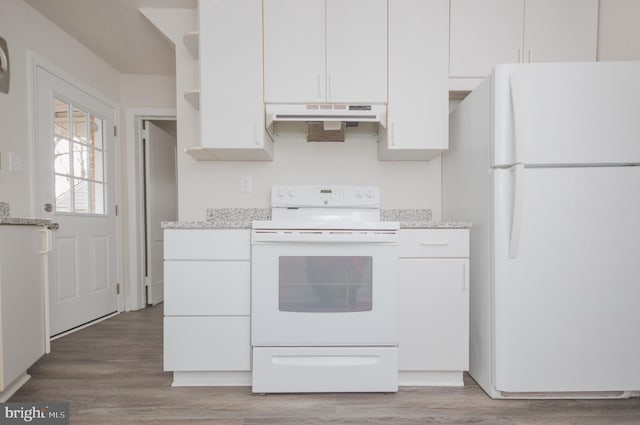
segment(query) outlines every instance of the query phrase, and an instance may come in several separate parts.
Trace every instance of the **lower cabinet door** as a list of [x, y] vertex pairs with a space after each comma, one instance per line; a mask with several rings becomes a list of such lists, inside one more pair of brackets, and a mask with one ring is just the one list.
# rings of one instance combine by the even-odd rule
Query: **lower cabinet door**
[[453, 371], [468, 370], [469, 340], [469, 310], [468, 259], [404, 259], [400, 259], [399, 302], [399, 371]]
[[212, 316], [210, 317], [164, 317], [164, 371], [250, 371], [250, 316]]

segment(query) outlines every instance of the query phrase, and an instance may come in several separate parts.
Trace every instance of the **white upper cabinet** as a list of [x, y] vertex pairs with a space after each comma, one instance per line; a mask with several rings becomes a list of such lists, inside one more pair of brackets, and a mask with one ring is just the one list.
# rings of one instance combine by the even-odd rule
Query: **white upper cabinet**
[[619, 61], [640, 60], [640, 13], [640, 1], [636, 0], [600, 0], [599, 15], [598, 56], [598, 60], [605, 61]]
[[348, 102], [385, 103], [387, 90], [387, 0], [264, 0], [264, 63], [265, 103], [329, 102]]
[[304, 101], [321, 102], [325, 100], [325, 0], [264, 0], [264, 63], [265, 101], [277, 103]]
[[596, 59], [598, 19], [598, 0], [451, 0], [450, 35], [450, 77], [474, 78], [487, 76], [495, 65], [502, 63], [574, 61], [592, 61]]
[[518, 62], [520, 51], [522, 47], [524, 0], [450, 0], [450, 76], [459, 77], [479, 77], [488, 75], [493, 67], [497, 64]]
[[448, 148], [448, 60], [449, 56], [448, 43], [449, 5], [447, 0], [390, 0], [388, 16], [389, 50], [389, 95], [387, 113], [387, 130], [379, 144], [379, 158], [394, 160], [428, 160]]
[[598, 6], [598, 0], [525, 0], [523, 62], [552, 62], [595, 61], [597, 52]]
[[193, 149], [187, 152], [198, 159], [241, 160], [271, 160], [272, 150], [272, 143], [264, 131], [263, 83], [262, 76], [262, 0], [207, 0], [199, 2], [200, 34], [200, 82], [201, 148]]
[[327, 17], [326, 28], [327, 102], [352, 102], [385, 103], [387, 99], [387, 0], [326, 0]]

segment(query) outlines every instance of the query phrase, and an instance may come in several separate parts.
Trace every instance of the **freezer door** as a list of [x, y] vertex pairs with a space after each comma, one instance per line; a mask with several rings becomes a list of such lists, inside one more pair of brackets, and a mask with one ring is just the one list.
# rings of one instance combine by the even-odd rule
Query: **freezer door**
[[578, 168], [499, 170], [493, 171], [494, 210], [492, 268], [493, 279], [494, 387], [503, 392], [607, 391], [640, 390], [640, 243], [640, 167]]
[[494, 145], [493, 165], [528, 164], [597, 164], [640, 163], [640, 80], [640, 62], [594, 62], [590, 63], [548, 63], [517, 65], [503, 65], [496, 67], [494, 77]]

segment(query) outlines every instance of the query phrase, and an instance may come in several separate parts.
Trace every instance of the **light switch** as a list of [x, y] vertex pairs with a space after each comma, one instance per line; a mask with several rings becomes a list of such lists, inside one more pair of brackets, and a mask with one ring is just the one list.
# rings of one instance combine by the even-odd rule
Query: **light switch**
[[240, 187], [241, 192], [252, 192], [252, 177], [250, 176], [242, 176], [241, 179], [241, 189]]
[[18, 153], [10, 152], [9, 155], [9, 171], [14, 172], [21, 172], [23, 171], [22, 166], [22, 156]]

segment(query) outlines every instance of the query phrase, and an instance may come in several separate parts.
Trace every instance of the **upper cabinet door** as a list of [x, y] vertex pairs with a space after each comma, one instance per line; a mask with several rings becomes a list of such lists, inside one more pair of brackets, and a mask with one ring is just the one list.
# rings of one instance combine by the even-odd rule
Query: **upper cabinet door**
[[450, 76], [466, 78], [483, 77], [488, 76], [495, 65], [503, 63], [556, 62], [591, 61], [596, 59], [598, 19], [598, 0], [451, 0], [450, 33]]
[[525, 30], [524, 37], [523, 62], [545, 62], [596, 61], [598, 17], [598, 0], [527, 0], [526, 5], [524, 26]]
[[387, 81], [387, 0], [264, 0], [264, 65], [265, 99], [266, 103], [328, 102], [352, 103], [356, 102], [377, 103], [386, 103]]
[[387, 0], [326, 0], [326, 24], [327, 102], [355, 102], [382, 103], [386, 102], [387, 86]]
[[488, 75], [496, 64], [520, 62], [522, 51], [524, 0], [450, 0], [450, 68], [449, 72], [451, 77], [483, 77]]
[[598, 40], [598, 61], [627, 61], [640, 60], [640, 26], [638, 23], [640, 20], [640, 2], [637, 0], [600, 0], [599, 5]]
[[405, 160], [430, 159], [448, 147], [448, 63], [449, 57], [448, 42], [449, 0], [391, 0], [389, 4], [388, 19], [389, 44], [387, 130], [379, 142], [379, 159]]
[[264, 0], [264, 63], [265, 103], [301, 102], [323, 102], [325, 98], [325, 0]]

